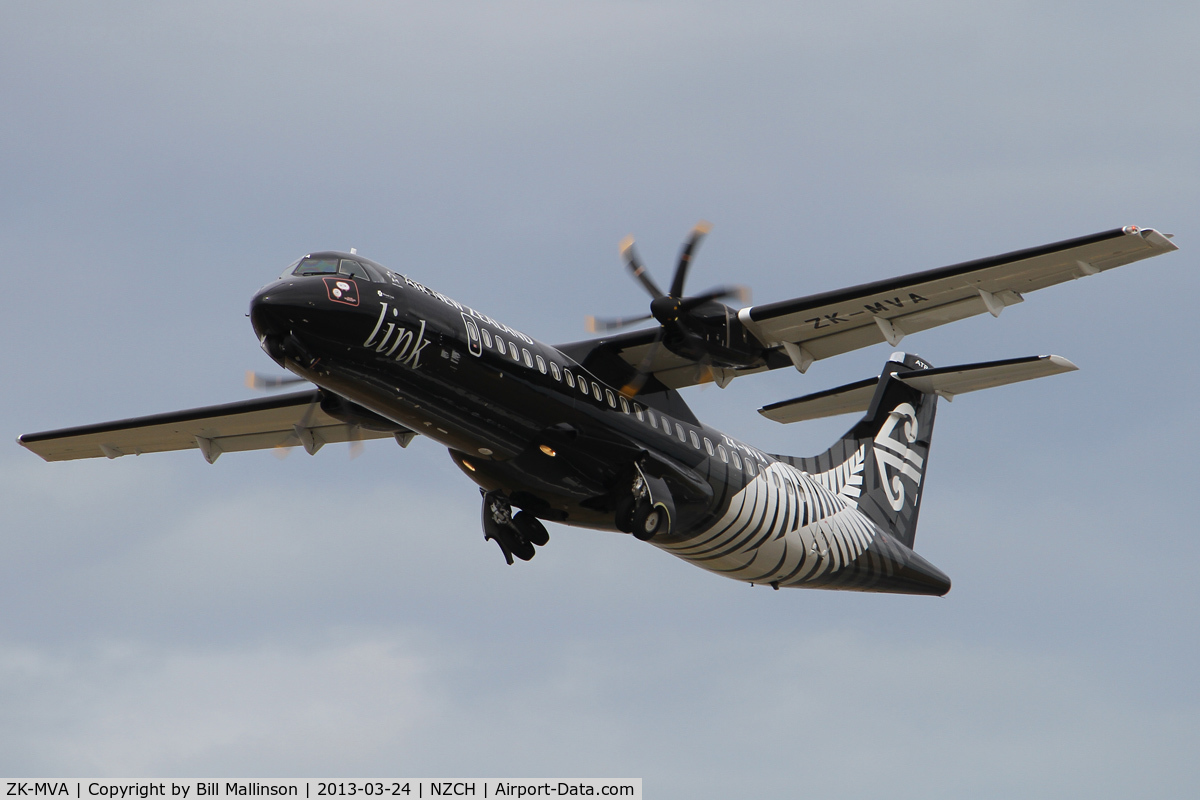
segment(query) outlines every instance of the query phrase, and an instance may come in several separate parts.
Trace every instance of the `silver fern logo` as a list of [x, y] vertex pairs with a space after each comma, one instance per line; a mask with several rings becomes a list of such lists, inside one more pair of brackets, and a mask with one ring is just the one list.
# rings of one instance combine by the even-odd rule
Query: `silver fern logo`
[[905, 503], [905, 489], [901, 479], [901, 475], [910, 478], [919, 489], [922, 474], [923, 458], [909, 447], [918, 438], [918, 423], [915, 410], [910, 403], [901, 403], [890, 413], [874, 439], [874, 454], [882, 485], [893, 510], [900, 511]]

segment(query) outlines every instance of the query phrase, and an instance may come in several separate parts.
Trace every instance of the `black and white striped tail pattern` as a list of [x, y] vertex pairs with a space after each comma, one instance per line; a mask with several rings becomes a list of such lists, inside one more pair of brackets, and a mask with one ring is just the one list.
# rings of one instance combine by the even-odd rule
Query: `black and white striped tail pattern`
[[719, 518], [673, 539], [653, 542], [666, 551], [716, 573], [754, 584], [939, 595], [949, 592], [950, 578], [912, 550], [937, 397], [924, 395], [884, 374], [872, 411], [824, 454], [810, 458], [766, 456], [756, 475], [733, 493]]
[[699, 566], [734, 579], [779, 587], [822, 583], [860, 558], [883, 533], [879, 527], [858, 510], [857, 500], [862, 491], [867, 455], [866, 445], [861, 445], [843, 462], [820, 474], [810, 474], [779, 460], [762, 467], [758, 474], [730, 499], [727, 511], [716, 523], [681, 542], [660, 545], [664, 549]]

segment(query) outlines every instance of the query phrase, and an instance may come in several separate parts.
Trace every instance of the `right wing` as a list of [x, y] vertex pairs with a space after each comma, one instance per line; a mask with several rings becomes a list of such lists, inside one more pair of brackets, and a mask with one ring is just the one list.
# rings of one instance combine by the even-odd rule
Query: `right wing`
[[1022, 302], [1023, 294], [1179, 249], [1155, 229], [1128, 226], [1098, 234], [825, 293], [742, 309], [737, 316], [764, 345], [782, 347], [798, 366], [884, 341], [895, 346], [903, 336], [988, 311], [998, 317], [1005, 306]]
[[703, 365], [655, 345], [659, 335], [655, 329], [640, 330], [562, 346], [561, 350], [613, 382], [622, 382], [633, 367], [642, 369], [667, 387], [680, 388], [714, 379], [709, 373], [720, 372], [715, 378], [722, 383], [735, 377], [793, 365], [804, 372], [812, 362], [887, 341], [894, 346], [906, 335], [982, 313], [998, 316], [1004, 307], [1022, 302], [1023, 294], [1179, 249], [1167, 237], [1153, 229], [1128, 226], [1092, 235], [809, 296], [743, 308], [738, 311], [725, 307], [705, 320], [730, 332], [740, 323], [763, 347], [765, 366], [744, 369], [706, 370]]
[[311, 454], [327, 443], [394, 437], [405, 447], [415, 433], [397, 424], [392, 430], [379, 430], [340, 421], [322, 410], [320, 390], [314, 390], [104, 423], [22, 435], [17, 442], [49, 462], [105, 456], [111, 458], [127, 455], [197, 448], [211, 464], [223, 452], [302, 446]]

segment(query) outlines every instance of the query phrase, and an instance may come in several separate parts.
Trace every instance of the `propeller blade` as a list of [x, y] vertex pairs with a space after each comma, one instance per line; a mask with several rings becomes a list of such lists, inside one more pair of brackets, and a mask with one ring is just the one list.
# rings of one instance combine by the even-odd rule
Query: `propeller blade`
[[656, 298], [664, 296], [662, 292], [650, 277], [645, 267], [634, 248], [634, 241], [632, 236], [627, 236], [620, 244], [621, 254], [633, 275], [652, 296]]
[[729, 285], [717, 287], [698, 295], [683, 298], [680, 304], [680, 311], [685, 312], [711, 301], [729, 298], [737, 298], [741, 303], [746, 304], [750, 302], [750, 291], [748, 287], [737, 285]]
[[703, 238], [711, 229], [711, 223], [701, 220], [693, 229], [689, 238], [681, 251], [676, 271], [671, 286], [670, 297], [682, 297], [688, 269], [695, 250]]
[[635, 375], [620, 389], [620, 393], [629, 400], [635, 397], [645, 385], [650, 375], [649, 369], [657, 355], [662, 342], [663, 332], [661, 326], [636, 370]]
[[653, 319], [653, 315], [648, 314], [635, 317], [607, 318], [599, 318], [592, 316], [585, 317], [585, 326], [588, 331], [594, 333], [615, 330], [631, 325]]
[[248, 370], [245, 375], [245, 387], [260, 391], [269, 390], [292, 384], [307, 382], [306, 379], [295, 376], [269, 376]]

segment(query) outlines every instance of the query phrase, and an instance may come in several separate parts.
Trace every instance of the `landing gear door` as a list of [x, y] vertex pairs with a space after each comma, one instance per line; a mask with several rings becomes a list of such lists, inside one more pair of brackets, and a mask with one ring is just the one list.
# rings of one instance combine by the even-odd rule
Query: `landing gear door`
[[482, 343], [479, 329], [476, 321], [464, 312], [462, 316], [466, 331], [469, 351], [471, 355], [478, 357], [482, 355]]

